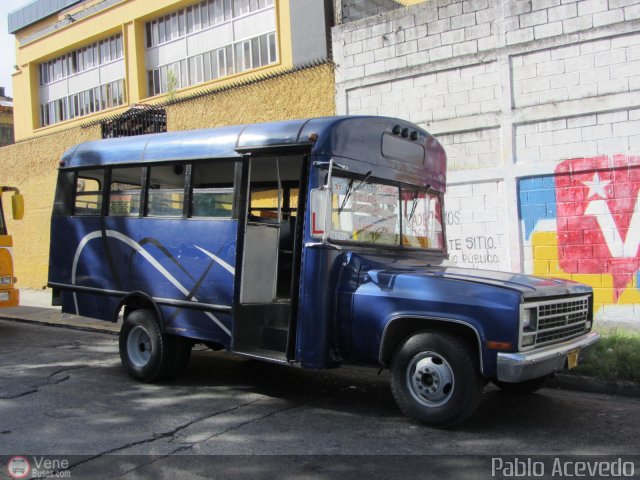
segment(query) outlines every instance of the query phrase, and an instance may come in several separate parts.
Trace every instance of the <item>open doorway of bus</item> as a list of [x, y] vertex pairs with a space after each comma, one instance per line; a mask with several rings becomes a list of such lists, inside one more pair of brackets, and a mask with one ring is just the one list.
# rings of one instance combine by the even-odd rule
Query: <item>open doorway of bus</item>
[[14, 220], [22, 220], [24, 213], [24, 200], [18, 189], [14, 187], [2, 186], [0, 190], [0, 307], [11, 307], [19, 305], [19, 290], [14, 286], [17, 280], [14, 275], [13, 260], [13, 241], [7, 230], [2, 202], [2, 195], [6, 192], [14, 192], [11, 198], [12, 210], [12, 216]]

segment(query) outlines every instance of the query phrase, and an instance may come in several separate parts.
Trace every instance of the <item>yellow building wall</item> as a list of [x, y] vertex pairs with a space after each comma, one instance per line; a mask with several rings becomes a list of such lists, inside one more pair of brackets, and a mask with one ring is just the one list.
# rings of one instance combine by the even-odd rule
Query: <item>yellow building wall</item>
[[[59, 159], [66, 149], [77, 143], [100, 138], [100, 124], [86, 128], [75, 128], [35, 138], [5, 147], [0, 148], [0, 184], [18, 187], [25, 198], [25, 218], [20, 221], [10, 221], [10, 211], [5, 209], [9, 231], [14, 237], [14, 251], [15, 273], [18, 278], [18, 286], [22, 288], [41, 288], [47, 284], [50, 222]], [[334, 88], [334, 72], [331, 64], [324, 65], [297, 71], [225, 91], [167, 106], [168, 130], [181, 130], [277, 120], [335, 115]]]
[[[192, 0], [130, 0], [119, 3], [85, 18], [76, 20], [43, 37], [21, 46], [16, 41], [16, 63], [20, 70], [13, 75], [15, 121], [14, 125], [16, 140], [28, 138], [36, 134], [49, 133], [124, 112], [134, 103], [147, 103], [165, 99], [166, 95], [146, 99], [146, 71], [144, 63], [144, 22], [196, 2]], [[39, 126], [39, 95], [38, 64], [117, 33], [123, 33], [126, 76], [125, 82], [127, 96], [125, 105], [41, 128]], [[276, 10], [277, 34], [279, 45], [279, 59], [278, 63], [179, 90], [178, 93], [188, 94], [233, 83], [256, 74], [268, 74], [292, 67], [292, 57], [289, 0], [275, 0]], [[46, 26], [62, 20], [68, 11], [64, 11], [16, 33], [16, 39], [23, 39]]]
[[324, 64], [319, 66], [294, 72], [237, 88], [226, 90], [211, 96], [202, 97], [185, 102], [167, 106], [167, 127], [169, 131], [263, 122], [270, 121], [335, 115], [334, 82], [334, 70], [332, 65]]
[[41, 288], [47, 284], [50, 222], [59, 159], [65, 150], [76, 143], [100, 138], [100, 125], [88, 128], [78, 128], [10, 145], [0, 148], [0, 184], [18, 187], [25, 199], [25, 217], [19, 221], [13, 221], [11, 217], [10, 195], [5, 198], [4, 210], [9, 232], [13, 237], [14, 274], [18, 277], [18, 287]]

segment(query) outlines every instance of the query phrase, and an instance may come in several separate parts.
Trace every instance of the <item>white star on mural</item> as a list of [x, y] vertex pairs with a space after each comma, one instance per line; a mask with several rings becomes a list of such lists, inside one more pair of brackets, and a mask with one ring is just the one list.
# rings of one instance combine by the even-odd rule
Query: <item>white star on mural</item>
[[607, 196], [605, 189], [611, 182], [610, 180], [600, 180], [598, 172], [596, 172], [593, 177], [593, 181], [586, 181], [582, 182], [585, 186], [589, 187], [588, 199], [594, 196], [599, 196], [606, 200]]

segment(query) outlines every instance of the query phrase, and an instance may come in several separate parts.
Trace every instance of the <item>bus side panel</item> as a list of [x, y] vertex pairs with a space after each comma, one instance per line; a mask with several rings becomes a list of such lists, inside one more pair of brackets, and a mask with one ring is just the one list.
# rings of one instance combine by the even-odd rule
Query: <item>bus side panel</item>
[[90, 293], [82, 293], [67, 291], [62, 292], [62, 312], [75, 314], [79, 311], [82, 316], [104, 320], [111, 321], [113, 317], [113, 313], [117, 307], [120, 301], [120, 297], [109, 296]]
[[[97, 217], [53, 217], [52, 232], [50, 281], [60, 284], [102, 289], [110, 298], [107, 302], [96, 299], [105, 295], [75, 294], [76, 299], [82, 297], [76, 308], [75, 301], [70, 302], [68, 294], [63, 296], [63, 311], [104, 319], [103, 309], [115, 308], [111, 298], [120, 299], [129, 292], [139, 291], [155, 298], [159, 304], [181, 301], [228, 307], [232, 306], [237, 233], [237, 222], [233, 220], [195, 220], [109, 217], [101, 219]], [[231, 315], [171, 307], [163, 307], [165, 326], [188, 337], [187, 332], [192, 332], [199, 339], [218, 341], [231, 332]]]
[[205, 312], [192, 309], [161, 305], [160, 310], [164, 320], [165, 332], [196, 340], [213, 343], [219, 343], [228, 349], [231, 347], [231, 332], [228, 326], [232, 325], [232, 317], [230, 313], [216, 312]]

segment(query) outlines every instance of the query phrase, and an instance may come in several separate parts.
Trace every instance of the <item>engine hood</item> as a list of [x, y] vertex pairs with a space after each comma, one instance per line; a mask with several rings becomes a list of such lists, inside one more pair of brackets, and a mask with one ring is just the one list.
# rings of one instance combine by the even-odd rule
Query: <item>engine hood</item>
[[519, 292], [523, 298], [531, 298], [552, 297], [566, 295], [587, 294], [592, 292], [591, 287], [572, 281], [521, 274], [487, 270], [466, 269], [462, 268], [424, 265], [426, 266], [418, 266], [394, 268], [371, 268], [365, 274], [375, 283], [384, 283], [386, 278], [398, 275], [414, 277], [415, 279], [440, 278], [452, 281], [465, 282], [501, 288]]

